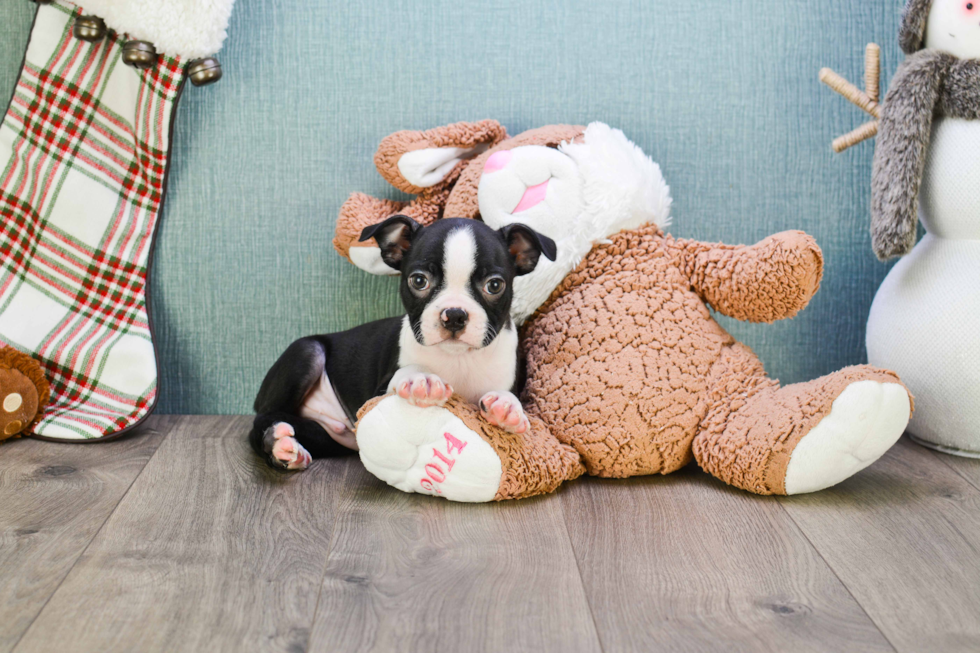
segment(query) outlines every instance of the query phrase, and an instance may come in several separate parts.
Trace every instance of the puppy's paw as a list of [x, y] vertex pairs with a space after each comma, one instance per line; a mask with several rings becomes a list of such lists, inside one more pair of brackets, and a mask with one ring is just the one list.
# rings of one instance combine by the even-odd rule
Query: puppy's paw
[[431, 374], [414, 373], [399, 381], [395, 389], [398, 396], [419, 407], [443, 406], [453, 394], [453, 389], [439, 377]]
[[272, 426], [272, 433], [274, 441], [270, 454], [279, 467], [289, 470], [301, 471], [306, 469], [312, 461], [312, 457], [308, 452], [294, 437], [295, 433], [293, 427], [283, 421]]
[[509, 392], [492, 392], [484, 395], [479, 402], [481, 414], [488, 423], [501, 428], [510, 433], [523, 434], [527, 432], [530, 426], [529, 421], [517, 397]]

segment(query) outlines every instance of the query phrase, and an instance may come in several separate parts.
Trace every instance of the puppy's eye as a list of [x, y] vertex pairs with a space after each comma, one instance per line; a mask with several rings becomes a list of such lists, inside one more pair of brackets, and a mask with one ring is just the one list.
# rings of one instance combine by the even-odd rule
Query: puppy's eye
[[485, 283], [484, 290], [488, 295], [498, 295], [503, 292], [506, 284], [502, 278], [496, 277], [490, 279]]
[[428, 289], [430, 284], [428, 277], [426, 275], [419, 273], [410, 275], [409, 280], [409, 284], [414, 290], [422, 292]]

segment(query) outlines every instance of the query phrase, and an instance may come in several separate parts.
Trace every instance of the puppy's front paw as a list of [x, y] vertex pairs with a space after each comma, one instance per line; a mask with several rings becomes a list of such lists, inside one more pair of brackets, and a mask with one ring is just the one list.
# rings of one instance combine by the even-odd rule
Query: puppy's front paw
[[430, 374], [418, 373], [408, 376], [399, 382], [395, 390], [398, 395], [413, 405], [421, 407], [440, 406], [444, 405], [453, 394], [453, 389], [438, 376]]
[[271, 456], [283, 469], [300, 471], [306, 469], [312, 461], [312, 457], [304, 447], [294, 438], [295, 432], [293, 427], [283, 421], [272, 426], [274, 441], [271, 452]]
[[509, 392], [491, 392], [483, 396], [480, 401], [480, 408], [481, 414], [488, 423], [501, 428], [510, 433], [519, 434], [526, 433], [530, 426], [529, 421], [517, 397]]

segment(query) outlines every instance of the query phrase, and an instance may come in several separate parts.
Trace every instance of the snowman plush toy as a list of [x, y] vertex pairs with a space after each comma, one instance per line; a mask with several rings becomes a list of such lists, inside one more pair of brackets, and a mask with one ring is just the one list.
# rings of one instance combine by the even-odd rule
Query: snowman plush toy
[[[900, 42], [908, 57], [899, 68], [883, 103], [872, 178], [872, 234], [875, 253], [883, 260], [903, 256], [885, 279], [872, 305], [867, 331], [869, 363], [895, 370], [916, 396], [916, 409], [908, 431], [920, 444], [951, 453], [980, 458], [980, 0], [908, 0], [903, 17]], [[916, 244], [918, 220], [925, 228], [925, 236]]]

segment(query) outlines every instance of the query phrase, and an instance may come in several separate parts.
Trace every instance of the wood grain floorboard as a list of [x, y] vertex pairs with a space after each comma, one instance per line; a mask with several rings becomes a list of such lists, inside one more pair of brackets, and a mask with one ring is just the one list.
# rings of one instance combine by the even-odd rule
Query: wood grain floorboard
[[477, 505], [455, 504], [436, 498], [399, 493], [371, 477], [362, 468], [354, 468], [344, 488], [336, 535], [323, 583], [310, 650], [443, 652], [518, 651], [596, 651], [600, 649], [556, 496], [513, 502]]
[[24, 439], [9, 442], [0, 447], [0, 653], [10, 651], [28, 628], [140, 473], [175, 421], [171, 418], [153, 417], [135, 432], [117, 441], [98, 444], [63, 444]]
[[62, 650], [69, 641], [74, 651], [195, 651], [302, 650], [307, 642], [334, 521], [334, 498], [351, 459], [317, 461], [308, 473], [285, 475], [268, 469], [246, 446], [249, 418], [185, 417], [176, 425], [132, 488], [22, 639], [16, 651]]
[[975, 459], [949, 455], [938, 452], [932, 452], [935, 457], [952, 469], [974, 487], [980, 490], [980, 459]]
[[838, 486], [817, 494], [780, 499], [783, 506], [893, 645], [900, 651], [980, 651], [980, 492], [931, 453], [904, 438], [873, 466]]
[[560, 495], [564, 513], [602, 645], [606, 651], [892, 651], [891, 646], [775, 500], [731, 489], [691, 466], [669, 476], [624, 480], [584, 479], [566, 487]]

